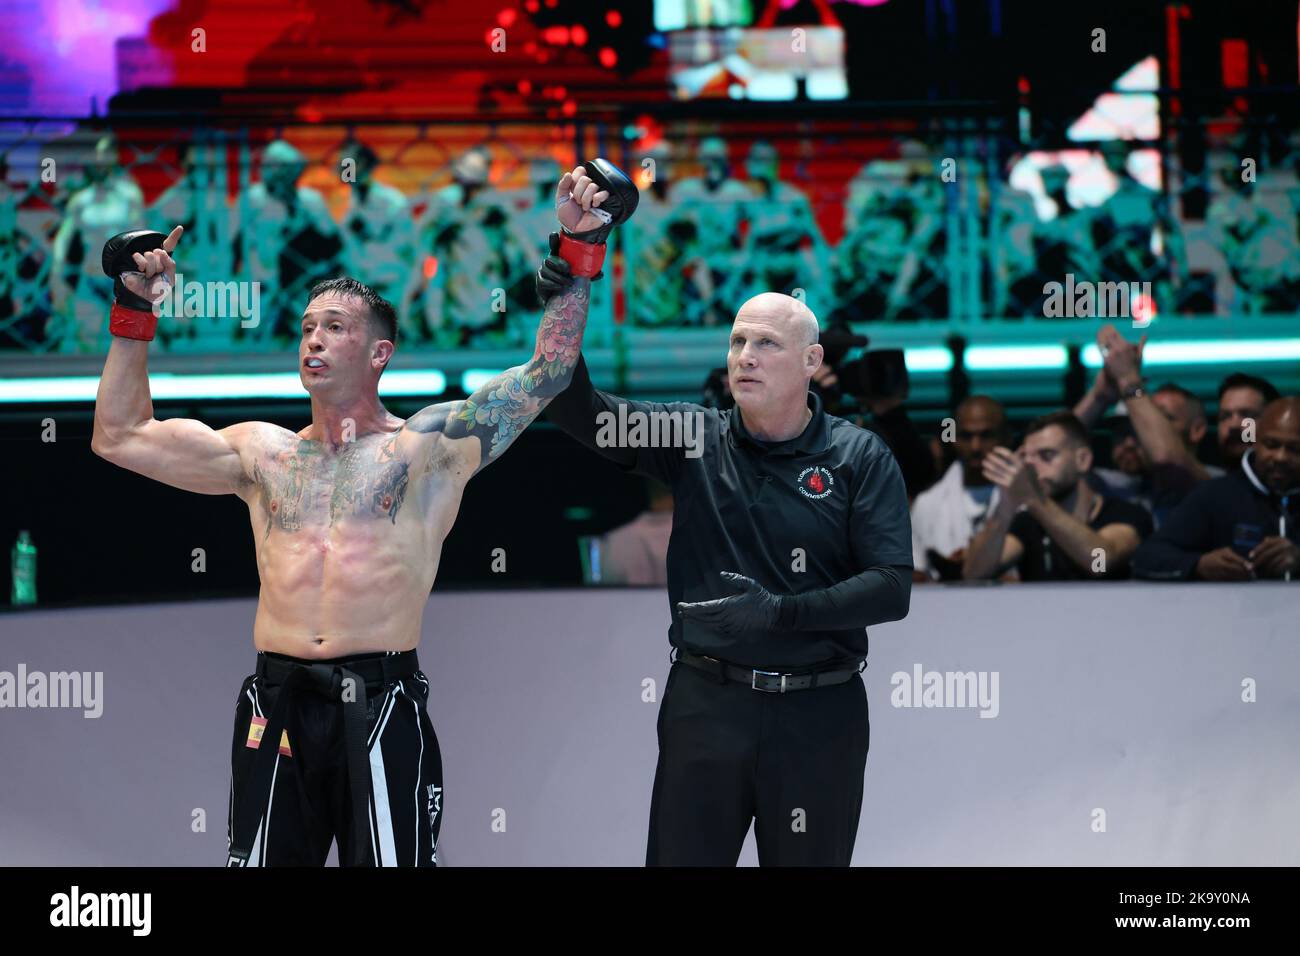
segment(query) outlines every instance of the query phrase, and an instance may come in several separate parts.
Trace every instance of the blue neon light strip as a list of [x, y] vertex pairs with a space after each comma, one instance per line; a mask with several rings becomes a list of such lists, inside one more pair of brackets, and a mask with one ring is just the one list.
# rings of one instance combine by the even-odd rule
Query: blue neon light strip
[[[307, 399], [307, 394], [296, 372], [244, 374], [178, 375], [168, 373], [150, 373], [150, 395], [156, 401], [195, 399]], [[63, 377], [31, 377], [0, 379], [0, 403], [85, 402], [95, 400], [100, 380], [98, 376], [67, 376]], [[380, 397], [437, 396], [446, 390], [446, 375], [437, 369], [387, 370], [379, 381]]]

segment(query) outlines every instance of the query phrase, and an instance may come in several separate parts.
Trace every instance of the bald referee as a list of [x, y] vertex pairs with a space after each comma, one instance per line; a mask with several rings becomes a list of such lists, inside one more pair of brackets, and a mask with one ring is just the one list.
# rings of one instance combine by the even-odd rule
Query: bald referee
[[[867, 653], [866, 627], [907, 616], [913, 567], [908, 502], [900, 470], [884, 442], [874, 434], [825, 412], [808, 382], [823, 360], [816, 318], [804, 304], [788, 296], [767, 292], [743, 303], [731, 329], [727, 366], [735, 410], [719, 411], [692, 404], [629, 401], [594, 389], [581, 357], [570, 386], [552, 401], [547, 414], [565, 432], [611, 461], [671, 485], [676, 505], [667, 561], [674, 660], [658, 717], [659, 755], [651, 806], [646, 864], [734, 866], [752, 820], [761, 865], [849, 865], [861, 809], [869, 733], [867, 698], [860, 675]], [[625, 436], [611, 435], [610, 422], [634, 422], [655, 412], [690, 416], [700, 430], [682, 428], [680, 447], [632, 447], [633, 429]], [[538, 289], [544, 299], [567, 288], [567, 262], [551, 256], [538, 273]]]

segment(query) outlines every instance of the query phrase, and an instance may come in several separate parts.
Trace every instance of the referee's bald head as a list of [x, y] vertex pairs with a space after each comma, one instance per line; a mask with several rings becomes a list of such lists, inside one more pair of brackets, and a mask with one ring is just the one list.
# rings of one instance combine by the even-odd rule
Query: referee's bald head
[[782, 293], [764, 292], [752, 297], [741, 306], [736, 317], [737, 322], [747, 319], [765, 319], [779, 324], [790, 331], [793, 337], [791, 344], [801, 347], [817, 344], [819, 337], [819, 323], [814, 313], [802, 300]]
[[769, 292], [754, 296], [741, 306], [732, 325], [727, 356], [728, 382], [737, 406], [754, 421], [773, 421], [805, 414], [809, 382], [822, 363], [824, 350], [818, 342], [819, 328], [815, 315], [801, 299], [779, 293]]

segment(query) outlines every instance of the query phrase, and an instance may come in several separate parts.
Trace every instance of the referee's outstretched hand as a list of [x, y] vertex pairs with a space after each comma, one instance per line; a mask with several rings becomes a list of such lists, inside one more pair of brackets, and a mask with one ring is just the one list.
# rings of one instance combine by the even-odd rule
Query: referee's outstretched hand
[[732, 634], [754, 631], [770, 630], [776, 625], [780, 609], [780, 597], [766, 590], [753, 579], [736, 573], [725, 571], [720, 575], [737, 594], [724, 598], [700, 602], [679, 602], [677, 608], [683, 619], [696, 622], [722, 632]]
[[535, 288], [539, 299], [544, 305], [552, 297], [565, 291], [574, 283], [571, 268], [568, 262], [559, 255], [560, 235], [553, 232], [550, 236], [550, 254], [544, 261], [535, 276]]

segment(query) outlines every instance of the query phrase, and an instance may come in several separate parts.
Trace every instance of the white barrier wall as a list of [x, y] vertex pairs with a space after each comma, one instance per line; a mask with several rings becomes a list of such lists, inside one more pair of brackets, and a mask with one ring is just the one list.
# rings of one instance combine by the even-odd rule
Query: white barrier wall
[[[872, 727], [863, 814], [854, 859], [856, 865], [1298, 865], [1300, 850], [1300, 588], [1287, 584], [1209, 585], [1116, 584], [917, 588], [906, 621], [873, 628], [867, 682]], [[641, 865], [656, 754], [655, 719], [668, 664], [666, 596], [654, 590], [467, 592], [433, 595], [426, 613], [420, 663], [432, 684], [430, 711], [444, 757], [444, 813], [439, 858], [449, 865]], [[91, 674], [81, 708], [0, 707], [0, 865], [220, 865], [224, 860], [233, 707], [241, 681], [252, 669], [253, 600], [10, 613], [0, 617], [0, 676], [73, 671]], [[974, 675], [953, 683], [949, 698], [925, 692], [930, 672]], [[957, 682], [976, 690], [965, 706], [896, 706], [908, 702], [959, 704]], [[645, 679], [653, 679], [657, 702], [643, 702]], [[751, 833], [741, 863], [756, 863]]]

